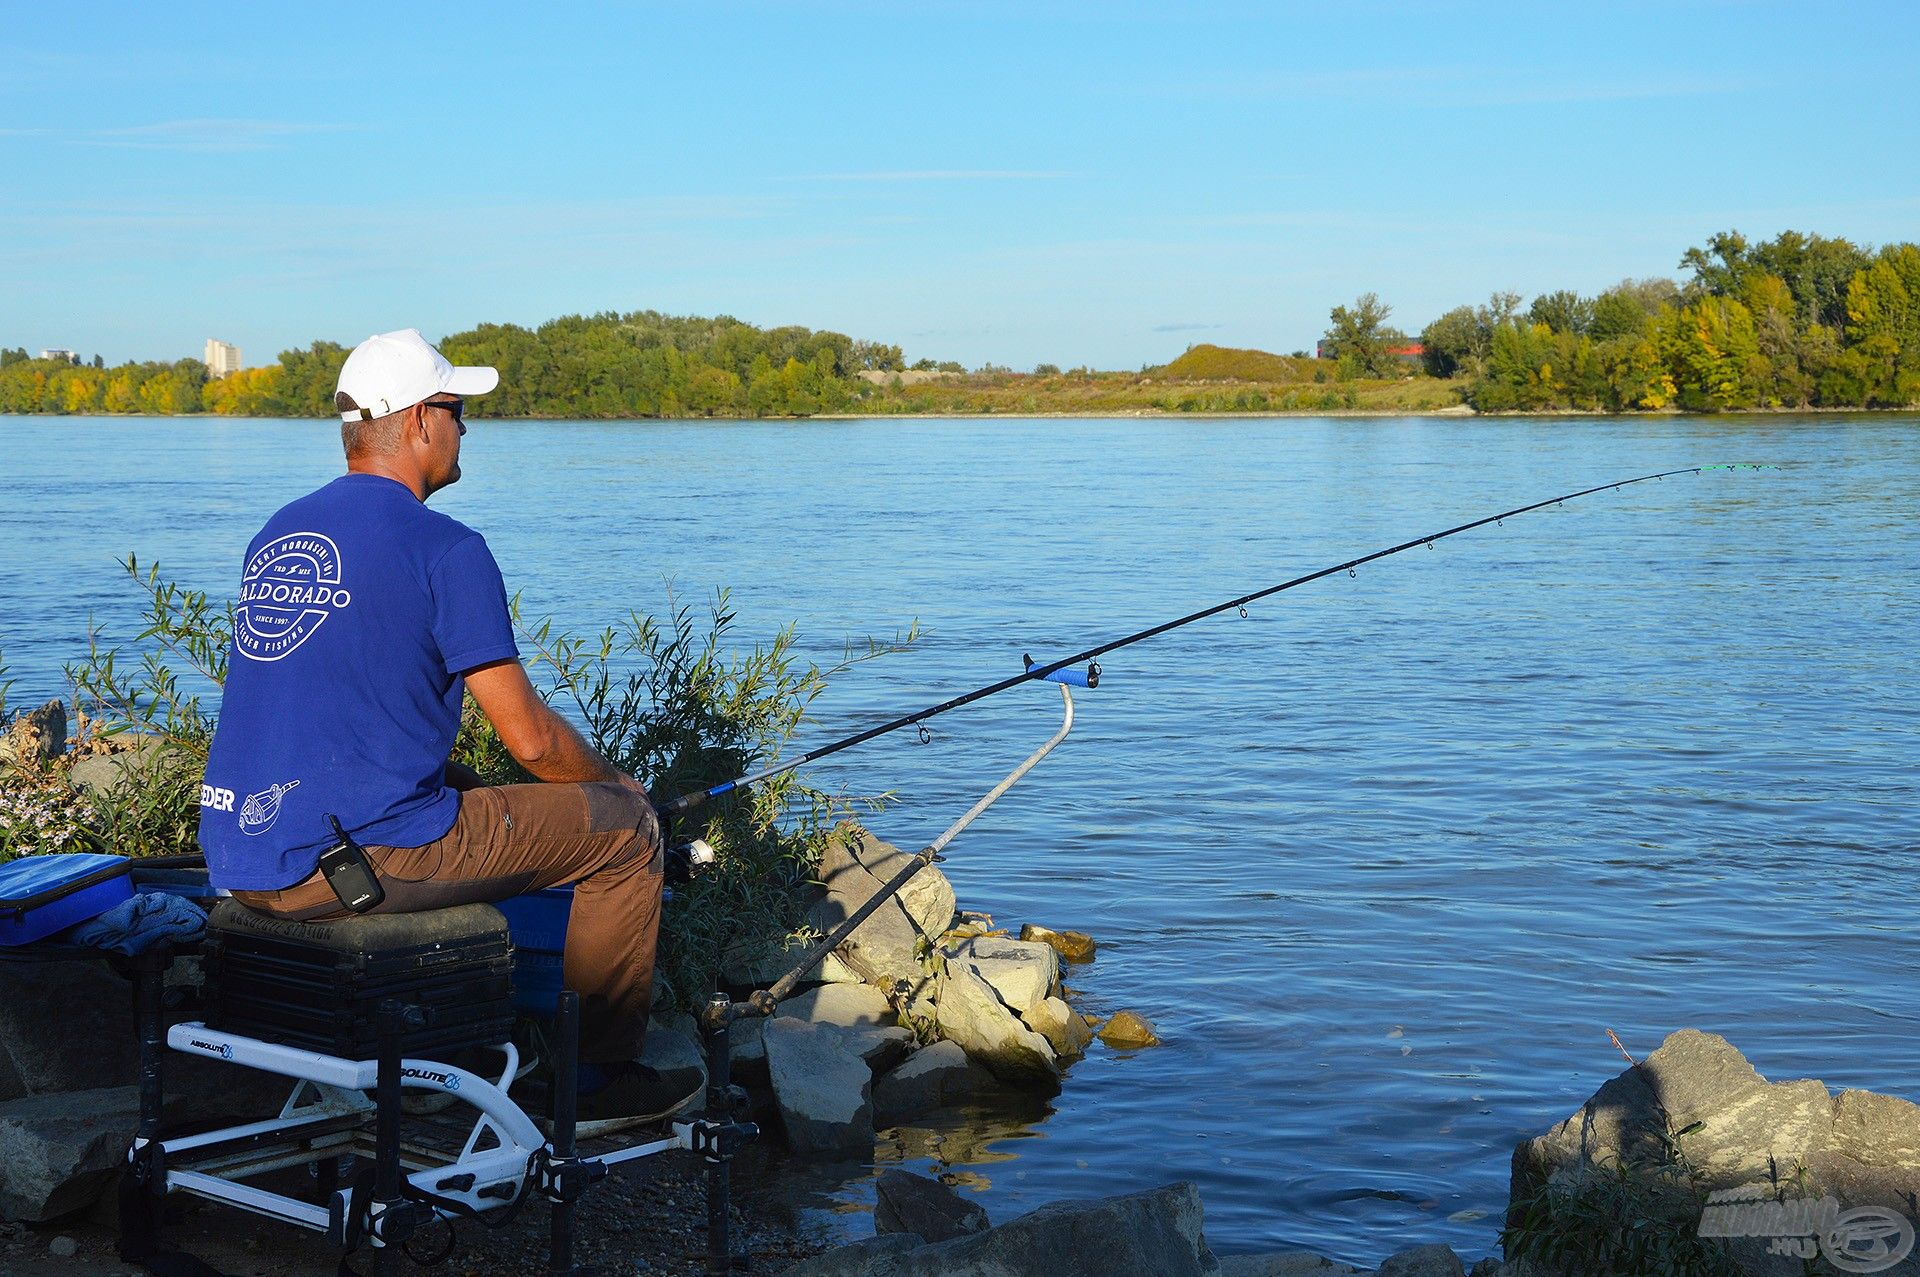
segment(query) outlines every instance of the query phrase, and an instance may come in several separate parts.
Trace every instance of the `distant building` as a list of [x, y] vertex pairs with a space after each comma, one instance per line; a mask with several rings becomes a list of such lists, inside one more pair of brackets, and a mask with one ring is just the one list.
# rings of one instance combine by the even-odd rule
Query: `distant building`
[[80, 356], [73, 350], [60, 348], [47, 348], [41, 350], [39, 357], [44, 360], [57, 360], [75, 364], [80, 362]]
[[219, 378], [241, 370], [242, 366], [240, 349], [237, 345], [210, 338], [206, 341], [203, 359], [212, 378]]

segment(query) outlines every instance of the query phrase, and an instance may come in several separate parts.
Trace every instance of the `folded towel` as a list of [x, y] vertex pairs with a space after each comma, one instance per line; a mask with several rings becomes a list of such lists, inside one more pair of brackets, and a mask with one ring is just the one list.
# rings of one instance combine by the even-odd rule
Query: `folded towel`
[[182, 897], [162, 892], [140, 892], [93, 919], [76, 925], [63, 937], [71, 943], [106, 949], [129, 955], [137, 954], [163, 940], [189, 941], [198, 939], [205, 930], [207, 915], [198, 905]]

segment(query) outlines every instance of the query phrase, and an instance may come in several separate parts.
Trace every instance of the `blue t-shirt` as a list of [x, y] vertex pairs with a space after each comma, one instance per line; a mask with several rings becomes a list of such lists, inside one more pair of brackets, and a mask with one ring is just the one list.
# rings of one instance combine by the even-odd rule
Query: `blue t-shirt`
[[501, 574], [482, 536], [457, 521], [426, 508], [403, 483], [374, 475], [348, 474], [279, 510], [251, 542], [244, 565], [229, 669], [202, 790], [199, 834], [214, 884], [235, 891], [285, 888], [308, 877], [331, 840], [330, 814], [361, 844], [414, 848], [444, 836], [458, 815], [459, 795], [445, 784], [444, 768], [459, 725], [466, 670], [517, 655]]

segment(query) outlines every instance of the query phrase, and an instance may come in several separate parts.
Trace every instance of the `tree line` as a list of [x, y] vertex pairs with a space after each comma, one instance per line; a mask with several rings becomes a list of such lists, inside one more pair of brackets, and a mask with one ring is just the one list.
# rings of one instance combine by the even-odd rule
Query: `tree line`
[[[547, 417], [803, 416], [846, 409], [868, 384], [856, 376], [861, 371], [898, 371], [907, 367], [899, 347], [801, 327], [760, 328], [729, 317], [678, 317], [643, 311], [562, 317], [532, 329], [510, 324], [488, 324], [444, 338], [438, 346], [454, 364], [489, 364], [501, 370], [501, 387], [474, 406], [481, 415]], [[338, 374], [349, 347], [325, 341], [281, 353], [276, 363], [211, 379], [201, 361], [127, 363], [113, 367], [29, 358], [24, 349], [0, 350], [0, 413], [212, 413], [247, 416], [321, 417], [330, 415]]]
[[[1691, 278], [1627, 280], [1592, 297], [1565, 290], [1542, 294], [1522, 311], [1519, 295], [1500, 291], [1482, 305], [1455, 307], [1421, 330], [1420, 370], [1435, 377], [1463, 377], [1467, 403], [1486, 411], [1559, 409], [1719, 411], [1768, 407], [1898, 408], [1920, 402], [1920, 246], [1900, 242], [1876, 250], [1842, 239], [1789, 231], [1757, 244], [1730, 230], [1686, 251], [1678, 264]], [[1336, 307], [1323, 345], [1346, 377], [1392, 375], [1408, 336], [1388, 325], [1391, 310], [1369, 293], [1351, 307]]]

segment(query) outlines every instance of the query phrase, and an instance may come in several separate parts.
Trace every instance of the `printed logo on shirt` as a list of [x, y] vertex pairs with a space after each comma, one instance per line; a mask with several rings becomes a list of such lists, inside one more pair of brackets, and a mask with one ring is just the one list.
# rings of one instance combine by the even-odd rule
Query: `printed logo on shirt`
[[259, 661], [276, 661], [290, 654], [314, 634], [333, 612], [351, 604], [350, 592], [340, 588], [341, 560], [335, 542], [321, 533], [301, 532], [277, 538], [256, 552], [246, 563], [236, 616], [235, 647], [243, 655]]
[[296, 779], [288, 782], [272, 784], [268, 789], [247, 796], [242, 806], [239, 817], [239, 825], [243, 833], [250, 835], [260, 835], [271, 829], [281, 813], [284, 796], [298, 786], [300, 781]]
[[232, 812], [235, 796], [233, 790], [208, 784], [201, 784], [199, 804], [201, 807], [223, 812]]

